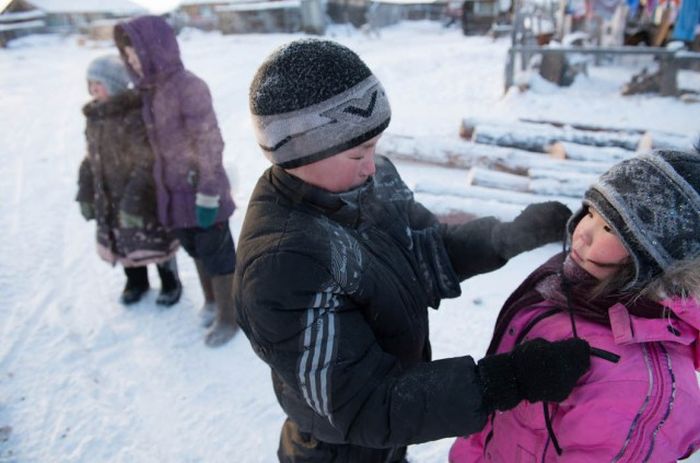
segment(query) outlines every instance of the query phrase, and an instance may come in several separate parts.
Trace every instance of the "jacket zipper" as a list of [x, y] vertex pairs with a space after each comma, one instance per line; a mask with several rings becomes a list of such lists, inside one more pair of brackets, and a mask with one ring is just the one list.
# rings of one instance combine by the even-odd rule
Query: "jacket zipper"
[[[672, 366], [668, 360], [664, 363], [664, 359], [668, 359], [668, 353], [660, 343], [648, 343], [641, 346], [644, 354], [648, 360], [648, 369], [651, 376], [651, 383], [647, 406], [643, 407], [633, 421], [625, 445], [612, 462], [648, 462], [654, 447], [653, 440], [670, 413], [673, 404], [675, 393], [675, 377], [673, 373]], [[652, 436], [652, 441], [645, 449], [645, 436]], [[669, 390], [664, 381], [664, 374], [667, 374], [671, 386]]]

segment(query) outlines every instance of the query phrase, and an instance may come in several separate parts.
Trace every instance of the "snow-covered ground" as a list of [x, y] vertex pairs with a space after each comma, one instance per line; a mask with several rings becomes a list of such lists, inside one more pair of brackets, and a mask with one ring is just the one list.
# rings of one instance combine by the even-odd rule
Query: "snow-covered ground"
[[[78, 166], [85, 152], [81, 107], [88, 99], [84, 70], [91, 59], [114, 50], [105, 44], [80, 46], [74, 37], [28, 37], [0, 52], [0, 248], [0, 462], [274, 462], [282, 414], [273, 396], [268, 369], [253, 353], [243, 334], [219, 350], [205, 348], [195, 312], [203, 301], [192, 261], [182, 252], [178, 258], [185, 289], [181, 303], [167, 311], [154, 305], [155, 289], [140, 303], [127, 309], [117, 302], [124, 280], [122, 270], [105, 265], [94, 252], [94, 224], [84, 222], [74, 201]], [[344, 28], [333, 28], [328, 36], [350, 46], [371, 66], [386, 88], [394, 110], [389, 133], [456, 137], [463, 116], [505, 119], [527, 117], [606, 125], [652, 128], [690, 135], [699, 128], [700, 106], [654, 96], [620, 97], [619, 88], [639, 67], [639, 62], [593, 69], [568, 88], [557, 88], [537, 79], [531, 91], [503, 93], [503, 70], [508, 41], [476, 37], [465, 38], [458, 29], [443, 29], [437, 23], [418, 22], [385, 29], [378, 40]], [[186, 66], [205, 79], [210, 86], [226, 144], [225, 160], [239, 208], [230, 222], [237, 237], [253, 184], [268, 165], [255, 144], [248, 115], [247, 90], [256, 67], [273, 48], [300, 35], [259, 35], [225, 36], [186, 31], [179, 37]], [[431, 312], [433, 349], [437, 358], [466, 354], [484, 355], [499, 306], [524, 275], [560, 247], [553, 244], [513, 259], [504, 269], [465, 281], [461, 298], [444, 302], [439, 311]], [[467, 172], [399, 163], [399, 169], [409, 184], [425, 181], [459, 185]], [[413, 463], [445, 463], [451, 439], [410, 447], [409, 458]], [[683, 72], [681, 86], [700, 89], [700, 74]], [[159, 287], [156, 273], [151, 269], [152, 286]]]

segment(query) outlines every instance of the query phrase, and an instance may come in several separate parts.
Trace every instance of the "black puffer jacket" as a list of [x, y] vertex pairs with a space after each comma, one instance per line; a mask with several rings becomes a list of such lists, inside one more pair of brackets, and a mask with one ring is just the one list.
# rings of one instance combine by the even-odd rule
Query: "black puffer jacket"
[[475, 364], [470, 356], [431, 362], [427, 306], [437, 307], [441, 299], [460, 295], [459, 280], [475, 273], [490, 271], [505, 263], [490, 240], [493, 228], [499, 222], [492, 219], [473, 221], [469, 246], [481, 260], [456, 276], [447, 253], [453, 238], [450, 228], [438, 224], [433, 215], [413, 199], [412, 194], [387, 158], [377, 158], [377, 172], [371, 182], [348, 193], [332, 194], [308, 185], [275, 166], [264, 173], [253, 192], [239, 241], [234, 289], [239, 322], [257, 354], [271, 366], [275, 392], [284, 411], [302, 430], [327, 443], [348, 443], [371, 448], [388, 448], [480, 431], [486, 420]]
[[[79, 172], [77, 201], [91, 203], [94, 208], [97, 224], [98, 251], [103, 258], [112, 263], [119, 262], [126, 266], [141, 265], [165, 260], [174, 254], [178, 245], [174, 237], [166, 231], [157, 218], [155, 188], [152, 172], [154, 159], [141, 113], [142, 102], [139, 93], [130, 90], [115, 96], [104, 102], [93, 101], [82, 107], [87, 122], [85, 132], [89, 152], [81, 164]], [[144, 226], [137, 228], [122, 228], [119, 222], [120, 210], [142, 218]]]

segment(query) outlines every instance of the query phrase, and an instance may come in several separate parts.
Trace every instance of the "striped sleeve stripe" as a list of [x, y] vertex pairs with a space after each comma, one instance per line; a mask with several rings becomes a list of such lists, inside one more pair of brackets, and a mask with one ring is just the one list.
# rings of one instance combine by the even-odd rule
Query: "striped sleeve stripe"
[[330, 388], [329, 379], [330, 371], [329, 367], [335, 350], [336, 335], [335, 324], [335, 310], [339, 304], [337, 297], [330, 292], [330, 291], [317, 293], [311, 306], [307, 311], [306, 326], [303, 338], [303, 353], [300, 359], [298, 373], [300, 388], [306, 401], [319, 415], [331, 418], [329, 406], [329, 394]]

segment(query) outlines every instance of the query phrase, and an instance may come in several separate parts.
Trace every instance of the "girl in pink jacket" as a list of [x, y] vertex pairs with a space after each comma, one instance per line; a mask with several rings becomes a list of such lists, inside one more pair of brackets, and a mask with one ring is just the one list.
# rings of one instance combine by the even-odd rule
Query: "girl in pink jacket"
[[658, 151], [621, 162], [609, 170], [585, 194], [582, 207], [568, 223], [570, 252], [559, 253], [533, 272], [507, 300], [498, 318], [488, 354], [511, 351], [515, 345], [530, 339], [543, 338], [552, 341], [578, 336], [590, 342], [593, 356], [590, 370], [582, 376], [572, 394], [560, 404], [521, 402], [514, 410], [493, 413], [482, 432], [455, 440], [449, 455], [450, 463], [493, 462], [671, 462], [688, 457], [700, 447], [700, 390], [696, 373], [700, 368], [700, 154], [672, 151]]

